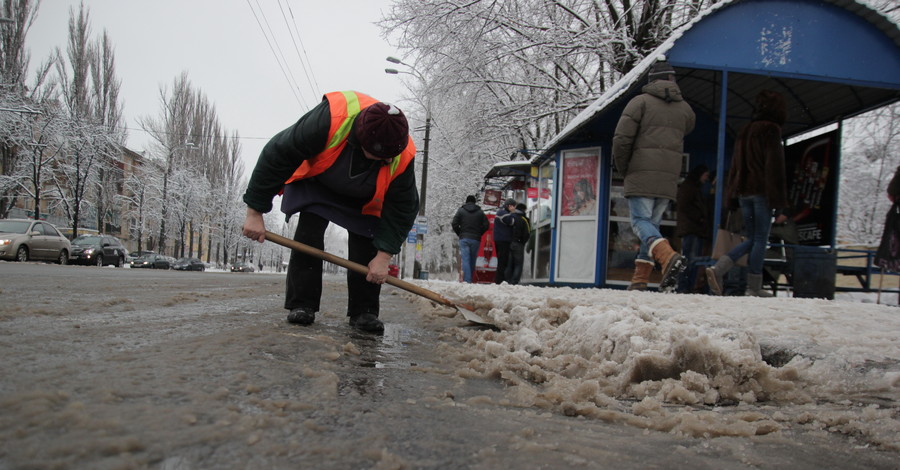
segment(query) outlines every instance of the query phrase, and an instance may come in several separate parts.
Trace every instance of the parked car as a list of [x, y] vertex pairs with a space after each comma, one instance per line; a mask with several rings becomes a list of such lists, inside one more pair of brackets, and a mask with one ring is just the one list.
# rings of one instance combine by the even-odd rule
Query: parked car
[[55, 261], [60, 264], [67, 264], [72, 250], [70, 242], [57, 229], [54, 225], [44, 221], [24, 219], [2, 219], [0, 223], [0, 259], [21, 261], [38, 260], [44, 260]]
[[176, 270], [199, 271], [205, 271], [205, 263], [198, 258], [185, 257], [177, 259], [171, 267]]
[[137, 258], [130, 263], [130, 268], [168, 269], [172, 268], [172, 259], [166, 256], [157, 254], [149, 254]]
[[140, 251], [133, 251], [129, 253], [126, 257], [126, 262], [130, 264], [131, 262], [140, 257], [151, 254], [156, 254], [156, 252], [151, 250], [144, 250]]
[[127, 250], [118, 238], [108, 235], [82, 235], [77, 237], [71, 242], [72, 246], [71, 262], [75, 264], [92, 265], [98, 266], [111, 265], [118, 267], [124, 266], [126, 261]]
[[230, 268], [230, 272], [254, 272], [255, 268], [251, 264], [244, 262], [239, 262], [233, 264]]

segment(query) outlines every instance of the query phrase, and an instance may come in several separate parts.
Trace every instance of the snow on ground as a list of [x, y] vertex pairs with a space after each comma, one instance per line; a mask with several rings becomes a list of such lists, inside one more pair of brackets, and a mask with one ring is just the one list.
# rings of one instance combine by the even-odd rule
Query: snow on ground
[[[829, 301], [820, 299], [720, 297], [611, 290], [463, 284], [443, 281], [416, 281], [453, 301], [474, 307], [477, 313], [500, 329], [458, 328], [454, 333], [467, 345], [456, 352], [467, 365], [457, 372], [462, 377], [498, 377], [510, 387], [511, 405], [541, 408], [691, 436], [762, 435], [799, 426], [848, 435], [865, 445], [900, 451], [900, 309], [866, 302], [864, 298]], [[419, 298], [420, 310], [433, 309], [429, 301]]]

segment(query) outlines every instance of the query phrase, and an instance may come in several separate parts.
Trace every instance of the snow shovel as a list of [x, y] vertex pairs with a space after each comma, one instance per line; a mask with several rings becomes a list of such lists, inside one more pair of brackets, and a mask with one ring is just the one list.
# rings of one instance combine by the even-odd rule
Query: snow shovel
[[[423, 297], [445, 306], [454, 308], [468, 321], [472, 323], [497, 328], [493, 324], [485, 320], [473, 311], [471, 306], [455, 303], [443, 297], [437, 293], [411, 283], [402, 280], [392, 276], [387, 276], [386, 283]], [[345, 268], [363, 275], [368, 275], [367, 267], [318, 249], [267, 231], [265, 235], [266, 239], [284, 247], [289, 248]]]

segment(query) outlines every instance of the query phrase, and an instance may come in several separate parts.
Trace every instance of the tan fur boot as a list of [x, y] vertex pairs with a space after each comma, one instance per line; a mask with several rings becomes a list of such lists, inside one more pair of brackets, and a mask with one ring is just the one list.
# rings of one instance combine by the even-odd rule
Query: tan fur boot
[[664, 238], [660, 237], [651, 243], [649, 251], [652, 257], [659, 263], [662, 268], [663, 275], [659, 287], [659, 291], [664, 291], [669, 290], [674, 287], [680, 274], [686, 267], [683, 256], [672, 249], [668, 241]]
[[635, 269], [631, 283], [626, 290], [632, 290], [643, 291], [647, 290], [650, 276], [655, 266], [653, 262], [639, 259], [635, 260]]

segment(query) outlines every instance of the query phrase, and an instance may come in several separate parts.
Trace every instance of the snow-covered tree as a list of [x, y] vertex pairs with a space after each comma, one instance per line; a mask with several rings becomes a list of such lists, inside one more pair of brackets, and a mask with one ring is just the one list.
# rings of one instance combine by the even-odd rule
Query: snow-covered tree
[[882, 233], [886, 213], [891, 204], [886, 195], [887, 185], [900, 164], [900, 105], [895, 104], [871, 112], [846, 122], [843, 131], [844, 138], [838, 213], [838, 232], [841, 243], [870, 246], [878, 245]]
[[[223, 141], [225, 153], [215, 177], [212, 181], [214, 187], [220, 188], [221, 198], [217, 199], [213, 208], [214, 217], [210, 223], [210, 227], [216, 227], [220, 235], [218, 247], [221, 246], [222, 262], [227, 264], [230, 252], [234, 256], [237, 252], [237, 244], [242, 237], [240, 232], [245, 214], [245, 207], [242, 201], [242, 196], [247, 188], [243, 176], [243, 169], [241, 157], [241, 148], [238, 134], [235, 132]], [[219, 261], [218, 252], [215, 260]]]
[[[233, 215], [228, 212], [233, 207], [240, 206], [240, 194], [236, 190], [243, 176], [240, 160], [239, 134], [235, 133], [229, 135], [219, 123], [214, 105], [202, 92], [193, 87], [185, 72], [173, 81], [172, 86], [160, 89], [161, 112], [155, 117], [145, 117], [140, 120], [142, 127], [152, 136], [151, 157], [160, 163], [162, 183], [160, 195], [158, 237], [157, 243], [161, 250], [169, 249], [168, 240], [187, 236], [186, 230], [200, 235], [207, 232], [210, 237], [218, 237], [217, 254], [222, 250], [225, 263], [236, 246], [231, 233], [234, 229]], [[173, 183], [175, 172], [187, 171], [195, 179], [195, 183], [210, 189], [204, 192], [189, 191]], [[213, 249], [213, 239], [208, 239], [206, 249], [208, 261]], [[193, 253], [193, 235], [185, 242]], [[203, 241], [198, 240], [198, 255]]]
[[73, 120], [67, 116], [65, 131], [59, 135], [64, 141], [52, 175], [55, 191], [59, 198], [56, 205], [64, 212], [71, 223], [75, 237], [78, 233], [78, 229], [85, 218], [85, 208], [88, 212], [97, 211], [95, 186], [99, 184], [99, 169], [113, 160], [109, 152], [115, 144], [102, 127], [92, 123], [88, 120]]
[[[16, 203], [21, 185], [16, 182], [18, 178], [15, 172], [20, 171], [19, 158], [23, 157], [14, 143], [23, 141], [23, 135], [30, 134], [35, 123], [33, 117], [39, 112], [37, 108], [40, 101], [26, 86], [26, 75], [30, 59], [30, 55], [25, 47], [26, 34], [35, 20], [40, 0], [3, 0], [0, 15], [13, 22], [0, 25], [0, 218], [7, 218], [10, 210]], [[50, 67], [50, 62], [40, 65], [36, 74], [35, 86], [29, 89], [34, 90], [40, 87]], [[24, 138], [24, 141], [31, 142], [31, 138]]]
[[69, 122], [64, 114], [58, 107], [49, 102], [40, 108], [40, 114], [24, 116], [13, 129], [12, 133], [4, 134], [4, 143], [16, 151], [15, 165], [8, 174], [0, 175], [0, 186], [5, 194], [20, 195], [31, 199], [34, 204], [34, 218], [42, 218], [42, 201], [51, 199], [51, 205], [61, 199], [58, 191], [53, 191], [53, 182], [56, 177], [55, 169], [58, 165], [64, 152], [64, 137], [69, 129]]
[[119, 81], [116, 77], [114, 56], [110, 39], [105, 32], [95, 43], [91, 42], [90, 11], [82, 4], [78, 10], [70, 9], [68, 42], [65, 55], [58, 47], [54, 54], [55, 73], [50, 83], [60, 91], [60, 101], [66, 117], [65, 133], [61, 134], [63, 147], [54, 175], [55, 187], [59, 197], [59, 204], [69, 220], [75, 237], [79, 228], [88, 218], [86, 213], [93, 213], [99, 230], [104, 230], [104, 222], [113, 211], [111, 204], [116, 189], [114, 185], [123, 177], [116, 167], [117, 153], [126, 136], [120, 126], [122, 107], [118, 99]]
[[98, 167], [94, 198], [97, 215], [97, 228], [104, 232], [112, 213], [120, 217], [119, 209], [114, 203], [119, 190], [119, 184], [125, 176], [119, 164], [118, 152], [126, 137], [122, 121], [123, 107], [119, 99], [119, 93], [121, 82], [116, 73], [114, 49], [108, 34], [104, 31], [91, 50], [89, 59], [90, 65], [92, 105], [91, 109], [92, 121], [101, 128], [106, 137], [107, 145], [98, 154], [102, 160]]
[[130, 231], [127, 237], [137, 241], [137, 251], [144, 251], [145, 238], [150, 236], [151, 231], [149, 221], [151, 213], [155, 212], [151, 207], [152, 192], [154, 171], [148, 171], [149, 165], [142, 165], [124, 179], [122, 194], [117, 195], [116, 203], [124, 208], [124, 214], [132, 221], [129, 225]]
[[166, 244], [171, 232], [169, 189], [169, 182], [173, 172], [190, 158], [188, 154], [194, 149], [195, 145], [190, 139], [192, 116], [194, 105], [194, 92], [185, 72], [174, 81], [171, 89], [164, 87], [160, 89], [161, 112], [157, 118], [147, 118], [142, 121], [142, 127], [149, 132], [154, 141], [151, 151], [153, 157], [161, 161], [162, 173], [162, 185], [157, 243], [161, 254], [166, 250]]

